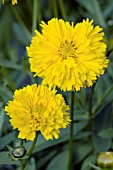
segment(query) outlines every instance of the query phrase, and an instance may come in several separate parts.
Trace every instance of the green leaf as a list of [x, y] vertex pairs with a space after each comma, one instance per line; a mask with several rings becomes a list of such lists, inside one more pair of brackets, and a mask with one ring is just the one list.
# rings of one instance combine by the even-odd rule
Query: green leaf
[[3, 106], [3, 102], [0, 102], [0, 112], [2, 110]]
[[99, 132], [98, 135], [103, 138], [113, 138], [113, 128], [108, 128], [110, 129], [106, 129]]
[[[97, 170], [102, 170], [102, 169], [97, 166], [96, 166], [91, 163], [88, 164], [94, 169]], [[108, 169], [103, 169], [103, 170], [107, 170]], [[110, 170], [110, 169], [109, 168], [109, 170]]]
[[75, 159], [74, 163], [77, 164], [81, 162], [90, 152], [91, 154], [91, 152], [93, 148], [92, 144], [90, 143], [86, 143], [80, 142], [82, 143], [77, 143], [79, 144], [75, 143], [74, 148], [75, 155]]
[[59, 154], [54, 158], [52, 160], [47, 167], [47, 169], [45, 170], [67, 170], [68, 164], [68, 159], [69, 157], [68, 154], [69, 156], [68, 152], [70, 151], [67, 150]]
[[[98, 102], [99, 101], [103, 98], [104, 91], [105, 93], [103, 86], [102, 77], [100, 77], [97, 82], [95, 86], [95, 90], [94, 88], [95, 92], [96, 93], [94, 93], [96, 97], [96, 105]], [[103, 88], [100, 88], [101, 87]]]
[[4, 109], [2, 109], [0, 115], [0, 131], [1, 131], [4, 120], [5, 114]]
[[95, 17], [97, 20], [100, 26], [104, 27], [102, 28], [107, 28], [107, 26], [103, 16], [101, 8], [98, 0], [91, 0], [92, 6], [94, 9], [95, 13]]
[[91, 132], [87, 131], [83, 131], [85, 132], [80, 132], [74, 136], [75, 141], [76, 139], [79, 140], [77, 139], [81, 140], [85, 138], [86, 138], [91, 135]]
[[113, 79], [113, 72], [112, 67], [109, 63], [109, 68], [108, 66], [107, 71], [112, 79]]
[[4, 151], [6, 152], [0, 152], [0, 164], [6, 165], [7, 164], [20, 165], [20, 162], [19, 161], [15, 161], [11, 160], [10, 155], [9, 157], [8, 152]]
[[27, 165], [26, 170], [36, 170], [36, 166], [35, 159], [33, 158], [31, 158]]
[[11, 29], [11, 13], [9, 8], [6, 4], [4, 7], [4, 11], [3, 9], [2, 14], [0, 18], [0, 45], [3, 51], [4, 47], [4, 44], [6, 46], [8, 42], [9, 44], [10, 39]]
[[22, 66], [15, 63], [15, 62], [5, 59], [3, 60], [4, 59], [0, 59], [0, 66], [1, 66], [13, 69], [19, 70], [23, 70]]
[[91, 166], [89, 165], [90, 163], [95, 164], [97, 160], [97, 154], [93, 154], [91, 155], [90, 155], [86, 158], [82, 164], [81, 169], [82, 170], [91, 170]]
[[[75, 100], [76, 106], [76, 110], [83, 111], [83, 113], [85, 113], [87, 111], [87, 107], [86, 96], [86, 89], [81, 89], [81, 91], [77, 93], [75, 93]], [[84, 115], [84, 114], [83, 114], [83, 115]]]
[[52, 160], [52, 159], [55, 155], [57, 152], [58, 151], [54, 150], [50, 152], [49, 152], [38, 161], [38, 167], [39, 169], [47, 163], [48, 161]]
[[7, 87], [3, 85], [2, 87], [1, 85], [0, 92], [0, 96], [3, 102], [6, 104], [9, 99], [12, 99], [13, 94], [11, 90]]
[[104, 139], [98, 135], [102, 130], [108, 129], [112, 127], [112, 120], [111, 109], [111, 105], [109, 105], [106, 107], [94, 118], [93, 123], [93, 129], [92, 136], [94, 145], [98, 152], [102, 152], [108, 150], [110, 148], [111, 144], [111, 140], [110, 138], [108, 139], [109, 138]]
[[74, 120], [76, 121], [89, 120], [89, 116], [88, 112], [84, 111], [86, 110], [82, 111], [83, 110], [79, 111], [76, 110], [76, 114], [74, 114]]
[[103, 97], [101, 97], [101, 99], [97, 101], [95, 105], [93, 106], [92, 111], [94, 115], [96, 113], [97, 115], [97, 110], [99, 112], [110, 103], [113, 99], [113, 85], [109, 86], [109, 87], [104, 93]]
[[94, 14], [94, 9], [91, 3], [91, 0], [74, 0], [76, 1], [88, 11], [92, 14]]
[[0, 91], [6, 95], [8, 99], [12, 99], [13, 94], [11, 90], [7, 87], [5, 86], [1, 86]]
[[91, 15], [93, 19], [95, 19], [96, 22], [98, 22], [98, 24], [105, 28], [107, 28], [107, 26], [103, 16], [102, 11], [100, 6], [99, 1], [95, 0], [77, 0], [78, 3], [80, 3], [80, 5], [84, 7], [87, 11], [87, 16], [89, 12], [90, 17]]
[[22, 28], [20, 27], [18, 23], [14, 22], [16, 23], [13, 23], [13, 30], [16, 37], [23, 45], [25, 45], [29, 44], [29, 40]]
[[17, 73], [16, 77], [15, 75], [16, 78], [17, 76], [18, 74], [18, 79], [17, 77], [15, 80], [15, 84], [17, 85], [18, 88], [19, 83], [20, 85], [22, 81], [23, 82], [25, 80], [26, 76], [25, 70], [23, 73], [22, 71], [20, 75], [19, 76], [18, 73]]
[[103, 12], [104, 17], [106, 18], [110, 17], [113, 10], [113, 1], [111, 0], [109, 0], [104, 9]]
[[7, 146], [9, 144], [15, 139], [15, 131], [12, 131], [12, 132], [4, 136], [0, 139], [0, 150], [1, 150]]

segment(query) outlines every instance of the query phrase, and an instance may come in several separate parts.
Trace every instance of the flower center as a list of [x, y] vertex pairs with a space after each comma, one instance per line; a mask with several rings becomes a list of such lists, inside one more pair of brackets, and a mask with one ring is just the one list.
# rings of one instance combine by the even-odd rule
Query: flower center
[[32, 120], [36, 122], [34, 123], [39, 123], [41, 118], [41, 116], [42, 118], [45, 111], [47, 109], [44, 107], [40, 104], [41, 105], [38, 105], [35, 107], [34, 108], [32, 111], [31, 116]]
[[33, 110], [33, 112], [40, 114], [41, 114], [47, 109], [45, 108], [41, 105], [36, 106]]
[[67, 59], [68, 57], [77, 58], [76, 53], [76, 49], [77, 49], [74, 43], [72, 42], [74, 41], [68, 42], [66, 40], [64, 44], [63, 42], [60, 46], [59, 52], [60, 56], [64, 59]]

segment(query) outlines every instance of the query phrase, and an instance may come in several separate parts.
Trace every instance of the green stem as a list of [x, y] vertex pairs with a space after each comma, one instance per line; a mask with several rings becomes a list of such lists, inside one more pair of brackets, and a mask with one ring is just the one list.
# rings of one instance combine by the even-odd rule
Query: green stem
[[58, 18], [58, 10], [56, 0], [52, 0], [53, 10], [54, 16]]
[[33, 141], [31, 146], [28, 150], [26, 155], [29, 157], [25, 160], [23, 165], [24, 169], [22, 170], [24, 170], [27, 164], [28, 160], [30, 156], [31, 155], [36, 143], [38, 135], [38, 133], [37, 133], [35, 138], [34, 141]]
[[33, 14], [32, 13], [33, 9], [32, 6], [32, 1], [31, 0], [27, 0], [27, 7], [29, 11], [29, 13]]
[[38, 8], [37, 10], [38, 4], [38, 0], [33, 0], [33, 14], [32, 27], [32, 33], [34, 33], [34, 32], [37, 27], [37, 14]]
[[69, 147], [69, 159], [68, 166], [68, 170], [71, 170], [72, 169], [72, 165], [73, 153], [73, 126], [74, 112], [74, 93], [72, 90], [71, 95], [71, 119], [70, 130], [70, 134]]
[[[53, 10], [53, 4], [52, 0], [48, 0], [48, 7], [52, 13]], [[52, 15], [52, 14], [51, 13], [51, 15]]]
[[62, 17], [65, 21], [67, 18], [67, 16], [65, 10], [64, 4], [62, 0], [57, 0], [59, 5], [60, 10], [62, 15]]
[[40, 23], [42, 19], [41, 7], [40, 3], [42, 2], [39, 0], [37, 0], [37, 7], [38, 5], [37, 14], [37, 19], [38, 23]]
[[12, 11], [15, 17], [22, 28], [29, 39], [30, 41], [31, 39], [31, 33], [30, 32], [24, 23], [19, 15], [19, 14], [16, 9], [17, 8], [14, 8], [11, 6]]
[[97, 83], [93, 84], [93, 85], [90, 91], [89, 100], [89, 116], [91, 119], [92, 113], [92, 102], [94, 90], [94, 88], [96, 84]]
[[[92, 126], [93, 122], [92, 115], [92, 106], [93, 96], [94, 90], [96, 83], [94, 84], [93, 85], [91, 88], [89, 96], [89, 119], [90, 117], [89, 122], [89, 126], [87, 126], [91, 129], [89, 130], [92, 131]], [[91, 138], [90, 137], [91, 141], [93, 140], [92, 137], [92, 135], [90, 136]]]
[[37, 28], [37, 22], [39, 24], [40, 23], [42, 19], [41, 10], [40, 4], [40, 0], [33, 0], [33, 14], [32, 27], [32, 34], [34, 34], [34, 32]]
[[23, 161], [24, 160], [20, 160], [21, 166], [21, 170], [24, 170]]

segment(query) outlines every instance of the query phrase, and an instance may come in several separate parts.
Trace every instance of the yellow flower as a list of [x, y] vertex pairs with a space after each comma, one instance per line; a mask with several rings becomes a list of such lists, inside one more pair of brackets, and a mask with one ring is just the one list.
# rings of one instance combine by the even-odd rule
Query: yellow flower
[[20, 90], [16, 90], [14, 94], [14, 100], [8, 102], [8, 106], [5, 107], [5, 110], [10, 117], [10, 121], [14, 129], [18, 129], [19, 131], [19, 135], [18, 137], [22, 139], [32, 140], [34, 139], [36, 135], [36, 131], [40, 131], [45, 138], [46, 140], [51, 139], [54, 137], [57, 139], [59, 136], [60, 130], [58, 129], [62, 128], [66, 128], [66, 126], [70, 123], [70, 119], [67, 110], [69, 110], [69, 106], [66, 105], [64, 99], [61, 94], [55, 94], [57, 90], [51, 90], [46, 86], [40, 85], [37, 87], [36, 83], [33, 85], [29, 85]]
[[27, 47], [31, 71], [35, 72], [35, 76], [39, 76], [43, 78], [43, 84], [47, 84], [51, 87], [58, 87], [62, 90], [67, 91], [74, 90], [78, 91], [82, 87], [92, 86], [92, 85], [100, 74], [104, 74], [104, 70], [108, 65], [108, 61], [105, 56], [106, 48], [106, 44], [102, 42], [104, 34], [99, 26], [94, 27], [93, 20], [89, 21], [89, 19], [83, 20], [83, 23], [78, 23], [75, 27], [73, 23], [65, 22], [61, 19], [53, 18], [47, 24], [42, 21], [41, 23], [42, 31], [41, 35], [36, 29], [36, 35], [32, 39], [30, 47]]
[[12, 0], [12, 5], [17, 4], [17, 0]]
[[[17, 4], [17, 0], [12, 0], [12, 5]], [[4, 4], [4, 0], [2, 0], [2, 4]]]

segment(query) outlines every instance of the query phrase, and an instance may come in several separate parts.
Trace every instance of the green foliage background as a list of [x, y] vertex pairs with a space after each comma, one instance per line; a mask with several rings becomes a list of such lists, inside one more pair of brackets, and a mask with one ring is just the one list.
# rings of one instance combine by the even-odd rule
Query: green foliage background
[[[105, 36], [105, 40], [108, 45], [108, 51], [113, 48], [113, 0], [41, 0], [37, 0], [37, 12], [32, 2], [36, 0], [19, 0], [17, 5], [12, 6], [10, 1], [7, 0], [3, 6], [0, 2], [0, 170], [19, 170], [20, 161], [12, 161], [8, 154], [7, 144], [14, 147], [17, 139], [18, 133], [17, 131], [13, 130], [9, 122], [9, 118], [4, 111], [4, 107], [7, 103], [7, 101], [12, 99], [13, 93], [15, 89], [18, 89], [29, 84], [35, 83], [40, 84], [42, 79], [38, 78], [34, 78], [30, 70], [28, 59], [26, 51], [26, 46], [30, 44], [31, 39], [34, 34], [34, 28], [40, 29], [39, 25], [42, 19], [46, 22], [53, 17], [61, 18], [68, 21], [76, 23], [81, 21], [87, 17], [94, 20], [94, 25], [99, 25], [104, 28]], [[74, 130], [73, 137], [74, 135], [73, 161], [74, 169], [86, 170], [99, 169], [96, 164], [99, 153], [110, 150], [113, 151], [113, 144], [112, 140], [113, 136], [113, 56], [112, 52], [109, 56], [110, 63], [104, 75], [100, 76], [95, 86], [92, 100], [92, 115], [89, 114], [89, 106], [91, 99], [90, 97], [91, 89], [83, 89], [79, 92], [75, 92], [74, 125]], [[26, 170], [67, 170], [68, 158], [68, 153], [69, 145], [68, 147], [69, 135], [69, 126], [68, 128], [61, 130], [60, 138], [58, 140], [46, 141], [40, 134], [31, 158], [27, 166]], [[64, 93], [59, 90], [58, 92], [63, 94], [67, 103], [70, 105], [71, 96], [69, 92]], [[26, 142], [26, 149], [30, 146], [31, 142]]]

